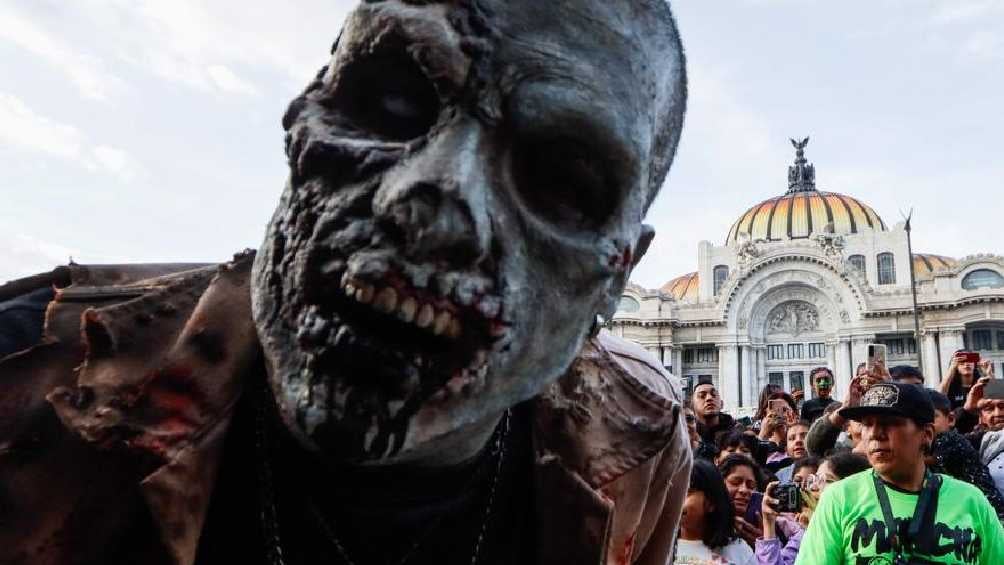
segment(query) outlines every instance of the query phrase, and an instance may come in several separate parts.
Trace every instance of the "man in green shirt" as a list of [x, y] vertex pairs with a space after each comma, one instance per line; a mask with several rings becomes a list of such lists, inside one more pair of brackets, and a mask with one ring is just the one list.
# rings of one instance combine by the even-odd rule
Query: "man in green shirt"
[[952, 564], [1004, 564], [1004, 529], [983, 494], [970, 484], [927, 471], [924, 456], [933, 441], [933, 407], [925, 391], [917, 385], [883, 382], [874, 385], [865, 392], [859, 405], [840, 410], [841, 417], [860, 422], [869, 460], [874, 469], [850, 476], [826, 489], [803, 537], [796, 565], [848, 564], [859, 565], [898, 565], [923, 563]]

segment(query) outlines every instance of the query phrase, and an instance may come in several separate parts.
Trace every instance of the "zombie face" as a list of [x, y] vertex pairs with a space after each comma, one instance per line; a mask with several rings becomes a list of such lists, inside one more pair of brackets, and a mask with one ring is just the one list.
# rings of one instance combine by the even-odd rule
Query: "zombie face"
[[289, 109], [284, 121], [291, 176], [255, 264], [253, 305], [273, 390], [286, 425], [304, 445], [351, 463], [418, 462], [452, 446], [481, 422], [493, 422], [504, 409], [535, 395], [562, 374], [580, 348], [596, 315], [612, 312], [630, 269], [652, 235], [640, 222], [668, 167], [678, 138], [685, 94], [682, 55], [669, 12], [663, 1], [640, 2], [500, 0], [443, 2], [367, 1], [349, 16], [329, 63]]

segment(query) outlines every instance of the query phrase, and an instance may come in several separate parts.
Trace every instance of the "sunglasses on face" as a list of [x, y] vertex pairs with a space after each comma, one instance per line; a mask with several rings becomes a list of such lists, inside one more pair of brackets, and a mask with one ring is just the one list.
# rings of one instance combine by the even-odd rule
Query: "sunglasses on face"
[[686, 414], [685, 416], [685, 420], [688, 424], [691, 423], [695, 423], [696, 421], [696, 416], [692, 414]]

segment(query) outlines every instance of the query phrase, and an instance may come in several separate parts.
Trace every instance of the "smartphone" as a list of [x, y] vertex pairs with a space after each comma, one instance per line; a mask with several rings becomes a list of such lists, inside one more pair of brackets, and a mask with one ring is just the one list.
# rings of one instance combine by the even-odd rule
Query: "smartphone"
[[962, 362], [978, 364], [981, 359], [979, 352], [963, 352], [958, 355], [959, 362]]
[[760, 525], [762, 518], [762, 513], [763, 493], [758, 491], [753, 491], [750, 496], [744, 517], [747, 522], [754, 525]]
[[776, 511], [780, 513], [795, 513], [800, 512], [802, 507], [801, 490], [797, 484], [791, 483], [784, 483], [776, 486], [772, 496], [778, 500]]
[[867, 369], [871, 372], [878, 363], [887, 368], [886, 360], [887, 358], [887, 346], [883, 344], [868, 344], [868, 350]]
[[984, 398], [989, 399], [1000, 400], [1004, 399], [1004, 379], [995, 379], [990, 380], [984, 388]]
[[774, 399], [769, 401], [769, 410], [778, 415], [784, 415], [789, 407], [787, 403], [784, 399]]

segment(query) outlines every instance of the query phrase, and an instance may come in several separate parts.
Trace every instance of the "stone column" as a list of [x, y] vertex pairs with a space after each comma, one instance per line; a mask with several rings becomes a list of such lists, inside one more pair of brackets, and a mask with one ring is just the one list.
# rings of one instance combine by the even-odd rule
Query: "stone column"
[[740, 405], [739, 390], [738, 358], [739, 352], [738, 346], [733, 344], [718, 345], [719, 359], [719, 378], [718, 389], [722, 399], [724, 411], [734, 414], [736, 408]]
[[672, 362], [672, 371], [675, 376], [682, 378], [683, 376], [683, 365], [682, 346], [675, 345], [671, 348]]
[[956, 350], [963, 348], [964, 344], [962, 328], [952, 328], [946, 329], [942, 328], [939, 333], [940, 359], [940, 366], [942, 374], [946, 372], [951, 363], [952, 358]]
[[766, 384], [767, 378], [766, 362], [767, 358], [766, 346], [762, 345], [756, 348], [756, 385], [753, 392], [753, 401], [752, 405], [756, 406], [759, 400], [759, 395], [761, 391]]
[[[827, 354], [827, 366], [832, 372], [834, 376], [834, 387], [840, 382], [837, 377], [839, 369], [837, 358], [837, 349], [842, 346], [840, 340], [831, 340], [826, 342]], [[807, 399], [812, 390], [812, 384], [810, 381], [807, 385]], [[839, 390], [839, 388], [835, 388], [832, 390], [831, 395]], [[814, 393], [812, 395], [814, 398]]]
[[758, 390], [756, 374], [756, 352], [752, 346], [748, 345], [741, 346], [742, 398], [740, 404], [742, 406], [752, 406], [756, 404], [759, 391]]
[[852, 376], [851, 369], [851, 344], [849, 338], [839, 338], [834, 345], [834, 371], [835, 379], [833, 397], [839, 400], [844, 400], [844, 396], [849, 387]]
[[921, 369], [924, 374], [926, 386], [931, 387], [936, 387], [940, 383], [943, 370], [938, 353], [937, 340], [937, 330], [925, 330], [922, 336], [922, 352], [923, 366]]

